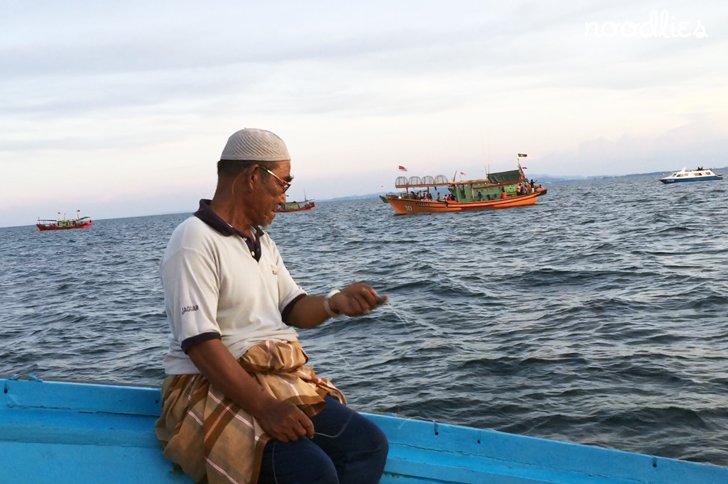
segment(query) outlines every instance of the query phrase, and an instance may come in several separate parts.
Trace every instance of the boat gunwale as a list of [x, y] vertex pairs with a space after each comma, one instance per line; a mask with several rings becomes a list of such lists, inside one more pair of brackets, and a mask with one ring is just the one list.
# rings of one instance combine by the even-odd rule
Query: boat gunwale
[[[574, 443], [396, 416], [361, 412], [385, 431], [390, 443], [390, 453], [382, 482], [405, 482], [409, 478], [423, 482], [482, 482], [485, 477], [503, 482], [660, 482], [725, 482], [728, 478], [728, 467]], [[0, 447], [17, 452], [24, 444], [34, 451], [60, 445], [59, 454], [64, 456], [63, 443], [53, 441], [64, 429], [64, 413], [70, 413], [65, 423], [73, 433], [67, 437], [73, 445], [107, 446], [105, 458], [113, 459], [116, 452], [130, 447], [145, 448], [146, 455], [171, 469], [172, 465], [161, 457], [161, 448], [155, 446], [153, 424], [160, 412], [161, 393], [158, 388], [140, 386], [56, 381], [0, 379], [3, 389], [0, 399], [0, 415], [14, 417], [0, 419], [0, 430], [15, 429], [14, 440], [0, 438]], [[96, 441], [100, 429], [116, 433]], [[180, 482], [181, 475], [169, 475], [170, 481]], [[104, 425], [104, 415], [112, 416], [108, 423], [113, 425]], [[29, 409], [35, 409], [35, 415], [24, 414]], [[37, 417], [44, 412], [44, 418], [39, 422]], [[21, 432], [23, 423], [27, 432]]]

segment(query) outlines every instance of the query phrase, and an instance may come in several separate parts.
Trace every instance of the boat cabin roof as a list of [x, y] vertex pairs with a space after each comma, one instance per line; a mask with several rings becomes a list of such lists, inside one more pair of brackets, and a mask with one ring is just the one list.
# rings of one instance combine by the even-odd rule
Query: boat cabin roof
[[446, 187], [463, 185], [482, 184], [496, 185], [501, 184], [513, 184], [522, 181], [525, 176], [521, 170], [518, 169], [501, 172], [489, 173], [486, 178], [478, 179], [460, 180], [462, 181], [450, 180], [444, 175], [437, 175], [436, 177], [428, 176], [421, 177], [417, 176], [404, 177], [404, 176], [397, 177], [395, 184], [395, 188], [421, 188], [447, 186]]

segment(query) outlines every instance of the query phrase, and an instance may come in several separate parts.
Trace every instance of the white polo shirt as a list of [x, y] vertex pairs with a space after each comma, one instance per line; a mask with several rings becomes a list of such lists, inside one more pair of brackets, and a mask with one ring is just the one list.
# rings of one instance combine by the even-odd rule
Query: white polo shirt
[[[296, 330], [283, 322], [282, 315], [291, 303], [306, 294], [294, 281], [285, 266], [276, 245], [266, 232], [258, 230], [259, 250], [248, 246], [242, 236], [228, 226], [227, 230], [219, 225], [220, 220], [202, 201], [199, 213], [207, 211], [201, 218], [194, 216], [187, 219], [174, 230], [162, 260], [160, 271], [164, 290], [166, 311], [172, 333], [168, 352], [164, 360], [166, 374], [195, 374], [200, 372], [184, 351], [198, 342], [219, 337], [235, 358], [240, 358], [251, 346], [269, 339], [292, 341], [299, 339]], [[217, 224], [208, 220], [211, 216], [217, 218]]]

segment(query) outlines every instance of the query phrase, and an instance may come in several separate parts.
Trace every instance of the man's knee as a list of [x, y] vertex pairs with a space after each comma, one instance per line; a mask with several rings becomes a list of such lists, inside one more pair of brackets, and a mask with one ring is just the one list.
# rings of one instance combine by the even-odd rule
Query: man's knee
[[276, 441], [270, 441], [265, 450], [260, 474], [259, 483], [272, 483], [283, 484], [304, 483], [339, 484], [336, 467], [330, 458], [317, 446], [305, 438], [295, 442], [283, 443]]
[[368, 422], [366, 435], [368, 443], [365, 453], [369, 455], [373, 465], [380, 464], [383, 469], [383, 467], [387, 457], [389, 448], [388, 441], [381, 429], [371, 422], [367, 421]]
[[339, 480], [336, 468], [331, 460], [327, 458], [325, 459], [319, 459], [299, 468], [296, 472], [290, 475], [293, 480], [280, 480], [280, 478], [276, 481], [278, 484], [289, 483], [339, 484]]
[[386, 463], [389, 447], [386, 436], [374, 423], [362, 416], [358, 416], [354, 432], [358, 437], [354, 446], [349, 450], [346, 462], [338, 471], [343, 482], [367, 483], [378, 482], [382, 474]]

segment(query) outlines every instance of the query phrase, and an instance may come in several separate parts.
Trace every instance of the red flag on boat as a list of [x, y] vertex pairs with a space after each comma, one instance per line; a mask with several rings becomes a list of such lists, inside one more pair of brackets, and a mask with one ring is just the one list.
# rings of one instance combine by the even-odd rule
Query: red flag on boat
[[407, 169], [405, 166], [401, 165], [398, 166], [399, 171], [405, 171], [406, 173]]

